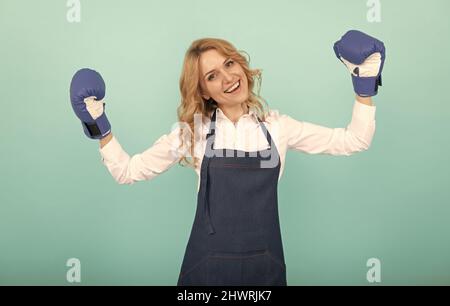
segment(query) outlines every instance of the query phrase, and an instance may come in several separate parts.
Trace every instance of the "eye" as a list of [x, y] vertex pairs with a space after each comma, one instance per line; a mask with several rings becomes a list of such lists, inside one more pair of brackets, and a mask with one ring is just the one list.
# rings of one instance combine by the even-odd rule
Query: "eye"
[[235, 63], [233, 62], [235, 61], [231, 60], [226, 63], [227, 67], [229, 67], [233, 65]]
[[214, 78], [214, 74], [210, 74], [207, 79], [209, 80], [207, 81], [210, 81]]

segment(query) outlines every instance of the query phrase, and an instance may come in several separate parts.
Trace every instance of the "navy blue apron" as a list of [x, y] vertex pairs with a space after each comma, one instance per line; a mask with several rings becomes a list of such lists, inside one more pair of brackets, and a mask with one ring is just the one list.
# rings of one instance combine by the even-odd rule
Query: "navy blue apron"
[[277, 191], [280, 163], [279, 154], [264, 123], [258, 117], [260, 129], [265, 135], [270, 148], [264, 150], [251, 152], [225, 149], [214, 149], [216, 111], [214, 111], [211, 120], [205, 153], [202, 161], [196, 215], [186, 250], [177, 285], [182, 286], [286, 286], [286, 268], [284, 259], [278, 212]]

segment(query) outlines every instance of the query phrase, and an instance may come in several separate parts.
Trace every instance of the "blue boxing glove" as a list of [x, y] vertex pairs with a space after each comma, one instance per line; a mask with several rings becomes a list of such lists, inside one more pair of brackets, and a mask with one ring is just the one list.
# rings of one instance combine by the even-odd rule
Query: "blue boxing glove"
[[366, 97], [375, 96], [378, 92], [378, 86], [382, 86], [381, 74], [383, 69], [385, 58], [385, 46], [382, 42], [364, 33], [354, 30], [350, 30], [341, 39], [334, 44], [334, 50], [337, 57], [345, 64], [352, 75], [353, 86], [356, 93], [362, 97]]
[[73, 110], [77, 116], [81, 121], [86, 136], [92, 139], [101, 139], [108, 135], [111, 131], [111, 127], [104, 111], [104, 104], [103, 99], [105, 96], [105, 83], [100, 74], [94, 70], [86, 69], [81, 69], [73, 76], [70, 87], [70, 98]]

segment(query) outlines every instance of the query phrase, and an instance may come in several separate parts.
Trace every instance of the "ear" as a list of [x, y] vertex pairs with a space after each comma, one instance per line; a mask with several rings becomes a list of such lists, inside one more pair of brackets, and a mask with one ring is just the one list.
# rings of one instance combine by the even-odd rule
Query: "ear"
[[199, 90], [202, 98], [206, 100], [207, 102], [211, 97], [207, 94], [208, 92], [207, 90], [201, 82], [200, 80], [200, 86]]

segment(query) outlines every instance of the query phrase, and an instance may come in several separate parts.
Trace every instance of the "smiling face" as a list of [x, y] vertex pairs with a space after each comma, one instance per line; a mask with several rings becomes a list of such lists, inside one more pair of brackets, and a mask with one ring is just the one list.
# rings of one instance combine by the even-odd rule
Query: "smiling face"
[[245, 73], [240, 64], [230, 58], [227, 58], [214, 49], [212, 49], [202, 53], [199, 60], [200, 76], [200, 81], [202, 92], [202, 97], [207, 100], [212, 97], [220, 106], [222, 104], [228, 106], [240, 105], [248, 100], [248, 81]]

